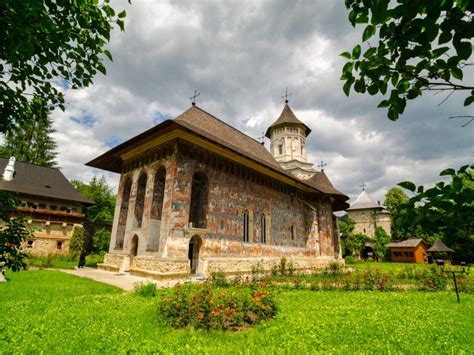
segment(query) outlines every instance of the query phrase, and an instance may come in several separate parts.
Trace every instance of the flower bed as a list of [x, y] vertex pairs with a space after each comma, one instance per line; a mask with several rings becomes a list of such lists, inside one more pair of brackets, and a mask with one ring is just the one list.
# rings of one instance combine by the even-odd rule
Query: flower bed
[[255, 324], [275, 316], [277, 311], [273, 295], [266, 289], [257, 285], [256, 287], [233, 287], [224, 289], [213, 288], [211, 283], [206, 282], [198, 285], [189, 284], [179, 285], [173, 288], [170, 295], [163, 297], [160, 304], [160, 311], [170, 322], [173, 327], [179, 328], [191, 326], [198, 329], [212, 329], [235, 330]]

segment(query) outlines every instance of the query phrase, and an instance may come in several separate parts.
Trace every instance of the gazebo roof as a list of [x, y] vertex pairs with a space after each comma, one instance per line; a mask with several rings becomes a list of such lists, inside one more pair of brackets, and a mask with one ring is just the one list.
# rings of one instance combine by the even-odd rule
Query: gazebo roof
[[448, 247], [439, 239], [437, 239], [434, 243], [427, 251], [428, 252], [454, 252], [454, 250]]

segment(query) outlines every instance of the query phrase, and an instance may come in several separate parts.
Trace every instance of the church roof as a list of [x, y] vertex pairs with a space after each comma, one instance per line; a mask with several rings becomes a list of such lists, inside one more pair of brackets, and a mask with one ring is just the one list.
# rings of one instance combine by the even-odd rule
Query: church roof
[[340, 210], [347, 208], [347, 196], [335, 189], [327, 179], [320, 178], [310, 182], [301, 180], [283, 169], [268, 150], [259, 142], [196, 106], [192, 106], [173, 120], [167, 120], [117, 146], [86, 164], [86, 165], [110, 171], [120, 173], [123, 166], [122, 155], [144, 144], [148, 143], [177, 129], [202, 137], [226, 149], [230, 150], [267, 168], [286, 178], [286, 181], [293, 181], [296, 186], [312, 191], [316, 190], [328, 194], [334, 195], [336, 202], [336, 208]]
[[347, 210], [366, 209], [381, 209], [385, 210], [385, 207], [377, 203], [363, 190], [356, 200], [350, 204], [350, 208]]
[[296, 124], [303, 126], [307, 137], [310, 134], [311, 130], [310, 128], [298, 119], [289, 106], [288, 103], [286, 103], [281, 114], [277, 120], [267, 129], [266, 133], [266, 137], [270, 138], [271, 129], [281, 125]]
[[326, 174], [325, 174], [323, 170], [322, 172], [316, 172], [310, 179], [306, 180], [309, 184], [313, 186], [319, 190], [325, 193], [343, 196], [345, 196], [342, 192], [338, 191], [332, 184]]
[[219, 143], [259, 162], [276, 169], [281, 170], [280, 166], [269, 151], [259, 142], [196, 106], [194, 106], [189, 109], [174, 119], [174, 122], [199, 134], [215, 142]]
[[[72, 185], [61, 172], [59, 169], [44, 167], [19, 161], [15, 161], [14, 166], [15, 172], [12, 181], [6, 181], [0, 178], [0, 189], [16, 194], [21, 194], [39, 197], [48, 198], [81, 203], [86, 204], [93, 204], [93, 202], [84, 197], [77, 192]], [[0, 173], [3, 172], [9, 160], [4, 158], [0, 158]]]

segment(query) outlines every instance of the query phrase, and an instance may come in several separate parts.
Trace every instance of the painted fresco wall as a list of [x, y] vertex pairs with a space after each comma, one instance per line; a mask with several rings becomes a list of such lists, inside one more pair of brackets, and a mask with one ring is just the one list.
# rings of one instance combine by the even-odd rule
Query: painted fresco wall
[[[131, 163], [125, 168], [120, 181], [110, 250], [111, 254], [122, 254], [125, 259], [130, 258], [130, 269], [142, 270], [151, 269], [158, 273], [178, 273], [187, 271], [190, 238], [196, 235], [203, 239], [200, 256], [203, 262], [201, 266], [208, 270], [218, 268], [233, 260], [235, 269], [244, 258], [268, 257], [276, 260], [283, 256], [291, 258], [325, 258], [329, 261], [339, 257], [338, 234], [329, 198], [323, 195], [306, 195], [247, 168], [190, 145], [176, 143], [160, 152], [151, 153], [151, 158], [145, 156], [141, 162]], [[193, 176], [194, 172], [202, 172], [208, 177], [207, 228], [195, 228], [189, 224], [190, 204]], [[157, 207], [153, 192], [156, 173], [161, 169], [166, 169], [163, 204], [160, 221], [151, 219]], [[143, 215], [140, 228], [136, 214], [138, 181], [146, 173], [147, 179], [144, 200], [138, 205], [143, 207]], [[127, 181], [131, 181], [130, 195], [125, 219], [123, 215], [123, 194]], [[244, 242], [244, 213], [247, 209], [250, 216], [250, 236], [248, 242]], [[115, 256], [106, 257], [104, 268], [112, 268], [112, 264], [122, 263]], [[266, 243], [262, 243], [262, 214], [266, 215]], [[137, 255], [133, 255], [131, 241], [134, 236], [138, 237]], [[123, 243], [117, 243], [117, 231], [125, 230]]]

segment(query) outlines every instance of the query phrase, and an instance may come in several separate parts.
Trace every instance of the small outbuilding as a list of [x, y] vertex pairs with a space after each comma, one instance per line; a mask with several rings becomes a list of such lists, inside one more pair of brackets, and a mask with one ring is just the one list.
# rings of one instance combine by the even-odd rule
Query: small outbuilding
[[434, 243], [427, 251], [428, 254], [434, 259], [451, 259], [452, 253], [454, 253], [454, 250], [448, 247], [439, 239], [437, 239]]
[[392, 262], [413, 263], [417, 263], [424, 264], [426, 258], [428, 246], [426, 242], [422, 239], [408, 239], [398, 242], [393, 242], [386, 245], [390, 250], [390, 258]]

